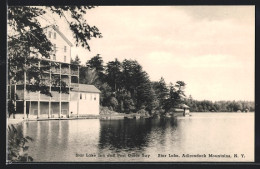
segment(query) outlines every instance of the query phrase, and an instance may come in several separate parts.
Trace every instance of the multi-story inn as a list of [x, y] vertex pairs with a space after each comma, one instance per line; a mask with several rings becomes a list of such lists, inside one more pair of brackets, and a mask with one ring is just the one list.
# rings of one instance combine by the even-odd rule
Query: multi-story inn
[[[99, 97], [100, 91], [95, 86], [91, 85], [79, 84], [79, 66], [70, 64], [71, 58], [71, 50], [72, 44], [56, 26], [47, 26], [44, 30], [47, 36], [53, 45], [55, 54], [50, 57], [50, 59], [43, 59], [36, 64], [40, 68], [47, 64], [48, 64], [50, 68], [41, 75], [41, 82], [48, 86], [52, 96], [49, 96], [45, 94], [41, 94], [39, 91], [35, 92], [24, 90], [31, 84], [28, 79], [25, 71], [23, 79], [24, 80], [8, 86], [9, 94], [7, 99], [13, 98], [16, 109], [16, 118], [25, 118], [23, 119], [32, 118], [61, 118], [91, 114], [92, 115], [99, 115]], [[68, 92], [60, 92], [62, 81], [65, 86]], [[59, 83], [56, 83], [58, 79]]]

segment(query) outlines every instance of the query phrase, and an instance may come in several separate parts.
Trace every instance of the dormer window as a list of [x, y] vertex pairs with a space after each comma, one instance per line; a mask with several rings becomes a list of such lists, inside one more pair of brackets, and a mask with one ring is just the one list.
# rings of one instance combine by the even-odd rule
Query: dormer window
[[49, 30], [49, 38], [51, 38], [51, 32]]
[[56, 32], [54, 32], [54, 39], [56, 39]]

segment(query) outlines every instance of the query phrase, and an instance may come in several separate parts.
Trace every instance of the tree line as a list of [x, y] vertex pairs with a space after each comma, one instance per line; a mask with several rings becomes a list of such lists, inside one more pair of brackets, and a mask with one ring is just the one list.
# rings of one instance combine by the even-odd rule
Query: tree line
[[217, 101], [213, 102], [208, 100], [198, 101], [193, 99], [192, 96], [189, 96], [189, 98], [185, 99], [185, 103], [190, 107], [190, 111], [195, 112], [210, 112], [208, 111], [215, 112], [246, 112], [251, 111], [249, 112], [255, 111], [255, 106], [253, 101]]
[[101, 93], [101, 105], [107, 107], [111, 110], [123, 113], [129, 113], [162, 114], [167, 112], [177, 106], [184, 101], [183, 98], [185, 97], [184, 90], [186, 84], [182, 81], [178, 81], [174, 84], [166, 85], [163, 77], [158, 81], [151, 81], [148, 74], [144, 71], [142, 67], [136, 60], [126, 59], [121, 62], [117, 59], [110, 61], [105, 65], [102, 58], [99, 54], [90, 59], [86, 63], [82, 65], [78, 56], [76, 56], [75, 60], [71, 60], [71, 63], [81, 65], [80, 70], [80, 83], [87, 84], [91, 84], [95, 86], [100, 89]]
[[208, 100], [198, 101], [193, 99], [192, 96], [186, 97], [185, 92], [186, 83], [182, 81], [178, 81], [167, 85], [163, 77], [157, 81], [151, 81], [148, 74], [143, 69], [141, 65], [136, 60], [126, 59], [121, 62], [117, 59], [110, 61], [105, 65], [102, 57], [98, 54], [90, 59], [83, 65], [77, 55], [75, 60], [71, 59], [71, 63], [81, 65], [80, 70], [80, 83], [94, 85], [101, 90], [101, 106], [107, 107], [111, 110], [123, 113], [134, 113], [159, 114], [164, 114], [168, 112], [173, 112], [177, 108], [181, 108], [182, 103], [189, 106], [191, 112], [220, 112], [255, 111], [254, 102], [246, 101], [219, 101], [213, 102]]

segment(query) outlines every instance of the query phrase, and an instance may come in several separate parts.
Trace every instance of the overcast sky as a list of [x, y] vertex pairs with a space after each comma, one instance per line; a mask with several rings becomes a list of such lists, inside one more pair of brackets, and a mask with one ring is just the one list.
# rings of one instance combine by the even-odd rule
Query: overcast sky
[[82, 62], [84, 62], [97, 54], [101, 54], [101, 56], [106, 63], [117, 58], [121, 61], [124, 59], [135, 59], [142, 65], [144, 70], [148, 73], [152, 81], [158, 81], [162, 76], [167, 83], [182, 80], [187, 84], [186, 91], [186, 95], [192, 95], [193, 99], [202, 100], [206, 99], [215, 101], [218, 100], [254, 100], [254, 43], [255, 31], [254, 6], [110, 6], [102, 6], [90, 10], [87, 14], [87, 20], [89, 24], [97, 26], [103, 35], [103, 39], [94, 39], [90, 41], [91, 52], [80, 48], [73, 48], [72, 53], [73, 58], [78, 54]]

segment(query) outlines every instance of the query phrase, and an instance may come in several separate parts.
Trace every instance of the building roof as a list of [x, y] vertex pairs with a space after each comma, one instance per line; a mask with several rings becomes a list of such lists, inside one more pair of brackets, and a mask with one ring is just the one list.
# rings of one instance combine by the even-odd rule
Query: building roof
[[79, 84], [77, 85], [80, 87], [76, 87], [72, 88], [72, 91], [77, 92], [81, 92], [96, 93], [100, 93], [102, 92], [93, 85]]
[[190, 107], [185, 104], [181, 104], [180, 107], [183, 108], [188, 108]]

